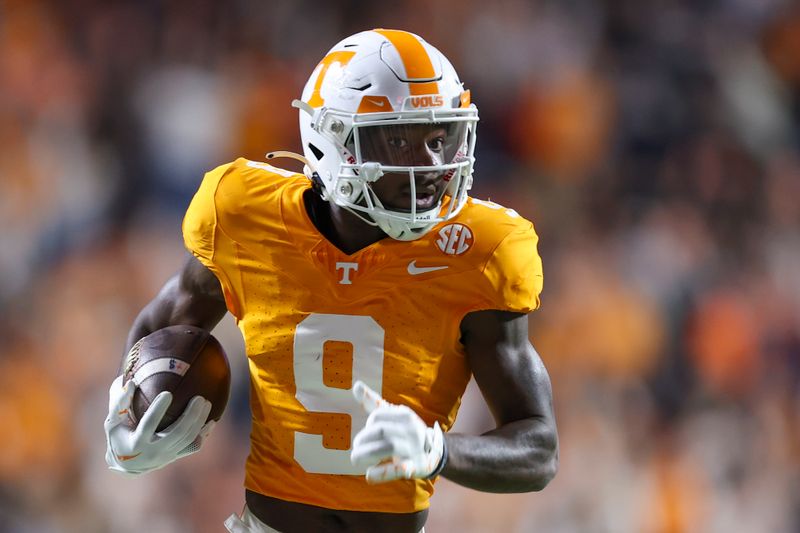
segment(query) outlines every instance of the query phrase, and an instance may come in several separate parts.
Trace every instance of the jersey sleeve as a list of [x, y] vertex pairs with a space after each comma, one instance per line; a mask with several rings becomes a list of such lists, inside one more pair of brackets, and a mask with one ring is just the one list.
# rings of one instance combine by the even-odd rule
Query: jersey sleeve
[[192, 200], [184, 217], [182, 227], [185, 247], [205, 266], [215, 274], [222, 287], [228, 309], [238, 319], [240, 307], [237, 302], [237, 291], [231, 282], [225, 258], [226, 243], [220, 242], [220, 237], [225, 235], [219, 224], [219, 216], [216, 196], [221, 180], [232, 167], [231, 163], [221, 166], [207, 173]]
[[540, 304], [539, 296], [543, 286], [543, 277], [542, 262], [537, 250], [538, 238], [532, 224], [529, 223], [525, 226], [516, 228], [503, 238], [490, 255], [484, 266], [483, 274], [487, 287], [487, 296], [491, 309], [527, 313], [537, 309]]

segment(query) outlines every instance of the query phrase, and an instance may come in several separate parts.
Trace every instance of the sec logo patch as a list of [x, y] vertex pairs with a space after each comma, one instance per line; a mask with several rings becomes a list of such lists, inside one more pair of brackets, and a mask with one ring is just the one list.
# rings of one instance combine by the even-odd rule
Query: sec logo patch
[[450, 255], [460, 255], [466, 252], [472, 245], [474, 241], [474, 237], [470, 228], [465, 225], [456, 223], [447, 225], [440, 229], [438, 233], [439, 237], [435, 242], [438, 248], [444, 253]]

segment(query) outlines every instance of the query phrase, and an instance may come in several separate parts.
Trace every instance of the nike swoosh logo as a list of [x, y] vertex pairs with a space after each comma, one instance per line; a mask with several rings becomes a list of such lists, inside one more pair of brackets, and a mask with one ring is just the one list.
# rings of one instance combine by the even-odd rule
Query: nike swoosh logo
[[117, 455], [117, 459], [121, 461], [127, 461], [135, 458], [142, 454], [140, 452], [134, 455]]
[[407, 266], [407, 270], [410, 275], [418, 275], [435, 271], [446, 269], [449, 267], [447, 266], [442, 266], [420, 267], [416, 266], [416, 260], [412, 260]]
[[379, 100], [371, 98], [368, 98], [368, 101], [373, 104], [379, 107], [382, 107], [387, 103], [383, 100]]

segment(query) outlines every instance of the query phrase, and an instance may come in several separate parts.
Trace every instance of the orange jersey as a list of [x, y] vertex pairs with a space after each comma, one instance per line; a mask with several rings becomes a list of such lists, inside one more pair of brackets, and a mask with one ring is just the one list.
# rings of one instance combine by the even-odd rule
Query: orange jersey
[[228, 306], [244, 336], [251, 377], [252, 430], [245, 485], [248, 489], [274, 498], [340, 510], [406, 513], [427, 509], [434, 484], [429, 480], [406, 480], [368, 486], [363, 471], [349, 461], [351, 442], [368, 418], [351, 394], [352, 383], [359, 378], [390, 402], [410, 406], [429, 426], [438, 421], [445, 431], [452, 426], [470, 374], [460, 336], [460, 322], [468, 312], [489, 309], [529, 312], [538, 306], [543, 274], [533, 225], [512, 211], [493, 203], [470, 199], [457, 217], [440, 224], [418, 240], [406, 242], [385, 238], [351, 255], [344, 254], [319, 233], [306, 213], [302, 194], [311, 186], [308, 178], [257, 162], [240, 159], [208, 172], [182, 223], [186, 247], [220, 279]]

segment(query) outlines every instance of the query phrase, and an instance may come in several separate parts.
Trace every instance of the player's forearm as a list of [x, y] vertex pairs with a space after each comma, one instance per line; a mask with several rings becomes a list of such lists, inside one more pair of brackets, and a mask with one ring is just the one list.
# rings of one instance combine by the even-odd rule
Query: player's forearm
[[448, 460], [441, 475], [456, 483], [479, 491], [503, 493], [538, 491], [544, 488], [555, 475], [558, 464], [558, 443], [555, 429], [540, 419], [528, 419], [511, 423], [479, 436], [472, 436], [460, 434], [446, 434]]
[[174, 313], [175, 302], [170, 298], [167, 297], [171, 289], [170, 285], [177, 283], [174, 278], [169, 280], [158, 296], [151, 301], [142, 309], [133, 322], [129, 331], [125, 348], [125, 354], [140, 339], [157, 330], [172, 325], [172, 317]]
[[181, 271], [167, 281], [156, 297], [144, 307], [134, 321], [129, 332], [126, 345], [126, 353], [141, 338], [159, 329], [172, 325], [191, 325], [210, 331], [221, 321], [227, 311], [226, 304], [221, 287], [214, 274], [191, 255], [187, 255], [187, 259]]
[[202, 298], [180, 290], [179, 276], [173, 276], [164, 285], [159, 292], [139, 313], [134, 320], [128, 333], [128, 338], [125, 348], [125, 354], [140, 339], [159, 329], [180, 324], [187, 324], [211, 331], [220, 319], [219, 313], [215, 313], [213, 318], [206, 317], [207, 313], [203, 313]]

